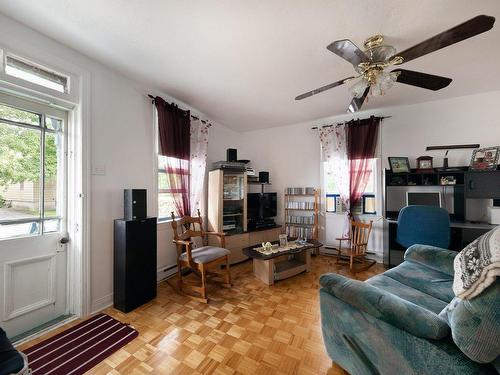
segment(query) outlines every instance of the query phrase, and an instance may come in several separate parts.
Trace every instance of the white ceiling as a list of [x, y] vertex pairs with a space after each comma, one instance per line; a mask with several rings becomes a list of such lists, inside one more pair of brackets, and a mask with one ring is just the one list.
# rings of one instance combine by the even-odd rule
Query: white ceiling
[[349, 38], [360, 47], [366, 37], [379, 33], [385, 35], [387, 43], [401, 50], [480, 14], [497, 16], [497, 25], [488, 32], [412, 61], [401, 67], [454, 78], [450, 86], [438, 92], [397, 84], [385, 97], [372, 99], [363, 109], [371, 109], [422, 102], [500, 89], [500, 0], [471, 1], [467, 0], [272, 0], [265, 1], [223, 0], [177, 0], [85, 0], [0, 0], [0, 11], [13, 18], [135, 79], [162, 90], [200, 110], [213, 120], [237, 130], [246, 130], [291, 124], [344, 113], [350, 100], [346, 85], [298, 102], [293, 98], [303, 92], [352, 75], [352, 66], [325, 48], [334, 40]]

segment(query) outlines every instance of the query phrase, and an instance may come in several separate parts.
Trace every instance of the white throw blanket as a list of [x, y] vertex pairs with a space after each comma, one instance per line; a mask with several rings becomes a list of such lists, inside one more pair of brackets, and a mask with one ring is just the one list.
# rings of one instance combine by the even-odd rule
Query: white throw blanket
[[471, 299], [478, 295], [491, 284], [495, 281], [496, 277], [500, 275], [500, 226], [497, 227], [486, 233], [464, 248], [454, 259], [454, 270], [455, 272], [453, 286], [453, 290], [456, 296], [462, 299]]

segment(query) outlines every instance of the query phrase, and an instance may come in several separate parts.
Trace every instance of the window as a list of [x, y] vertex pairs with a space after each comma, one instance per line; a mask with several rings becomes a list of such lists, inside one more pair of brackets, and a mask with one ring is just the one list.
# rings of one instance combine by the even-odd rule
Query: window
[[7, 55], [5, 62], [5, 74], [57, 91], [63, 93], [68, 93], [68, 88], [69, 78], [63, 75], [54, 72], [48, 69], [27, 61]]
[[[179, 161], [179, 159], [172, 158], [161, 155], [158, 155], [158, 221], [165, 221], [171, 219], [171, 212], [176, 212], [175, 205], [175, 199], [181, 199], [182, 190], [175, 187], [181, 186], [180, 179], [183, 175], [189, 173], [189, 161], [185, 160]], [[168, 165], [180, 165], [181, 169], [169, 169]], [[174, 182], [174, 189], [171, 186], [171, 182]]]
[[[350, 207], [352, 212], [358, 214], [375, 214], [376, 200], [375, 190], [376, 182], [376, 159], [371, 159], [369, 166], [370, 173], [365, 190], [364, 189], [363, 198], [354, 207]], [[340, 213], [345, 211], [345, 207], [341, 202], [337, 183], [332, 176], [326, 173], [327, 167], [325, 161], [324, 166], [326, 201], [326, 212]]]

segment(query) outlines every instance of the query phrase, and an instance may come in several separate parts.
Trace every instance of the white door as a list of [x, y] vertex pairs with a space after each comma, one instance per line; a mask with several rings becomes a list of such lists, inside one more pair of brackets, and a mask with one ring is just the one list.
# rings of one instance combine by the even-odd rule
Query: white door
[[66, 230], [66, 142], [67, 112], [43, 105], [0, 93], [0, 325], [10, 338], [18, 338], [62, 317], [67, 313], [67, 257], [65, 244], [68, 240]]

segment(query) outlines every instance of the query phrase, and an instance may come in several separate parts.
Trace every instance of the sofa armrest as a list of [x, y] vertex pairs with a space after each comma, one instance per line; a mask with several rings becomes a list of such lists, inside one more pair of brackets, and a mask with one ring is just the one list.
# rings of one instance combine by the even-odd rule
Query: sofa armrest
[[353, 280], [337, 274], [331, 273], [320, 276], [320, 283], [324, 290], [336, 297], [356, 308], [374, 317], [419, 337], [431, 339], [440, 339], [445, 337], [450, 334], [450, 329], [445, 320], [436, 314], [426, 309], [398, 297], [381, 289], [357, 280]]
[[458, 253], [457, 252], [441, 248], [425, 245], [416, 244], [408, 248], [405, 253], [404, 259], [418, 263], [430, 268], [447, 274], [453, 276], [454, 274], [454, 259]]

